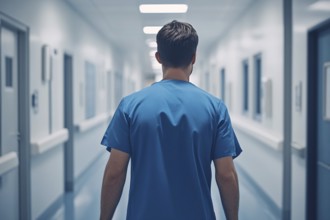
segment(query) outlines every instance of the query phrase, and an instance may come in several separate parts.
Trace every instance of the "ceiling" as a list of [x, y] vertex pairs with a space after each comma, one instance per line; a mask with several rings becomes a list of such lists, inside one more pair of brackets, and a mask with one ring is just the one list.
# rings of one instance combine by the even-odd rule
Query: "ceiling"
[[[203, 56], [217, 39], [229, 29], [232, 25], [240, 16], [255, 0], [157, 0], [138, 0], [134, 1], [130, 0], [65, 0], [100, 32], [122, 51], [125, 56], [131, 56], [141, 64], [143, 73], [151, 73], [155, 71], [152, 68], [150, 54], [151, 49], [146, 42], [149, 39], [155, 39], [155, 35], [147, 35], [143, 33], [143, 26], [161, 26], [175, 19], [181, 21], [185, 21], [191, 23], [197, 31], [199, 37], [198, 56]], [[139, 11], [139, 4], [166, 4], [183, 3], [188, 4], [188, 12], [185, 14], [141, 14]]]

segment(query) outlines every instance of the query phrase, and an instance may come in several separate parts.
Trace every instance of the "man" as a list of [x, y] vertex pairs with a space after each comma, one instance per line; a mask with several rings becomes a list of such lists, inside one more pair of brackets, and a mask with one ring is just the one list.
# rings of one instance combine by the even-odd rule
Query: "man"
[[234, 220], [238, 218], [239, 191], [237, 176], [232, 159], [240, 154], [241, 149], [231, 126], [230, 120], [226, 107], [220, 100], [205, 92], [189, 82], [189, 77], [192, 72], [196, 57], [196, 50], [198, 42], [198, 37], [196, 32], [190, 24], [173, 21], [165, 25], [157, 34], [158, 50], [155, 55], [163, 70], [163, 80], [125, 98], [121, 101], [103, 138], [102, 143], [111, 152], [110, 157], [105, 169], [101, 199], [101, 219], [111, 219], [121, 196], [128, 164], [131, 158], [131, 178], [127, 216], [128, 220], [211, 220], [215, 219], [210, 190], [211, 180], [211, 163], [213, 159], [216, 171], [216, 179], [219, 189], [225, 213], [228, 220]]

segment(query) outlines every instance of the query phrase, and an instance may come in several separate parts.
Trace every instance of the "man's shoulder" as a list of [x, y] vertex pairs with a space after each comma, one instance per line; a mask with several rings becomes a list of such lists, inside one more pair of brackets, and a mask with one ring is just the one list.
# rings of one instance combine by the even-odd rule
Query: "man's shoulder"
[[196, 86], [196, 93], [200, 94], [201, 97], [204, 97], [213, 103], [217, 105], [221, 105], [224, 104], [222, 100], [214, 95], [201, 88]]
[[124, 106], [128, 107], [129, 106], [134, 105], [138, 103], [148, 99], [152, 94], [156, 94], [156, 92], [152, 85], [147, 87], [143, 88], [140, 90], [134, 92], [122, 98], [122, 103], [123, 101]]
[[148, 86], [132, 93], [124, 97], [123, 99], [131, 101], [132, 100], [146, 96], [149, 94], [153, 94], [155, 89], [154, 86], [150, 85], [152, 86]]

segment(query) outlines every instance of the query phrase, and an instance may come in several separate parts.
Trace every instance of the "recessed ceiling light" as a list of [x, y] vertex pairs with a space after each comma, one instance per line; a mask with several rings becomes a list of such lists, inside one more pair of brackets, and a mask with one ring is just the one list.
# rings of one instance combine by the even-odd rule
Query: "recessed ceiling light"
[[188, 5], [184, 4], [143, 4], [139, 6], [139, 9], [141, 13], [186, 13], [188, 9]]
[[146, 26], [143, 28], [143, 32], [146, 34], [157, 34], [158, 32], [162, 27], [163, 26]]
[[321, 1], [317, 1], [309, 6], [310, 11], [311, 10], [318, 11], [330, 11], [330, 1], [319, 0]]

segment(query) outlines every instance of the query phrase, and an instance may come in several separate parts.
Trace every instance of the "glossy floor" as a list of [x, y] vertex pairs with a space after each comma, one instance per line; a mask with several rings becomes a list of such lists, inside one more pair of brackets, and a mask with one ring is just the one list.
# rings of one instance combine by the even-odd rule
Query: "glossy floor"
[[[100, 193], [102, 177], [105, 165], [109, 155], [106, 151], [84, 174], [78, 181], [75, 192], [66, 193], [56, 206], [55, 206], [49, 210], [42, 216], [38, 219], [71, 220], [91, 220], [99, 218]], [[267, 203], [263, 197], [248, 179], [242, 170], [238, 168], [238, 172], [240, 183], [240, 220], [253, 220], [257, 219], [270, 220], [276, 220], [280, 218], [277, 215]], [[115, 213], [114, 220], [124, 220], [126, 215], [126, 211], [128, 184], [126, 184], [124, 190], [122, 198]], [[215, 208], [217, 219], [225, 219], [221, 208]], [[211, 192], [217, 193], [214, 184]], [[214, 201], [215, 206], [221, 200]], [[128, 177], [127, 182], [130, 181]], [[218, 198], [216, 194], [214, 197]]]

